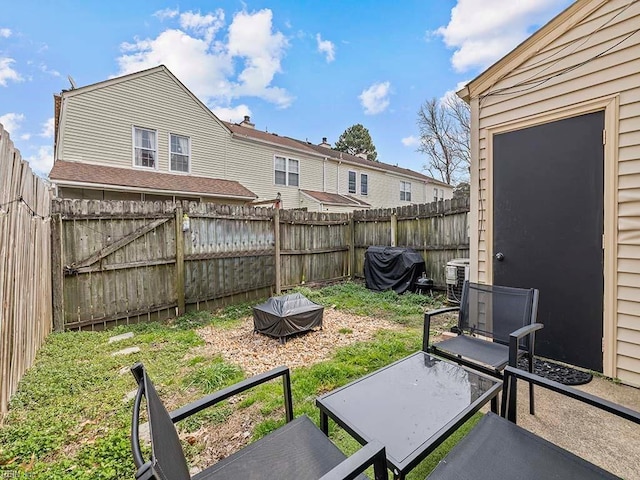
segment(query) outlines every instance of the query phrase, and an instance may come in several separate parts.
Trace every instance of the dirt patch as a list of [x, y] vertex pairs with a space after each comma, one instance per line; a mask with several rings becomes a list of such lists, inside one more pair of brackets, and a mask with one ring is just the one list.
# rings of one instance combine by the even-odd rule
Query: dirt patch
[[329, 358], [336, 348], [357, 342], [371, 340], [376, 332], [382, 329], [391, 330], [399, 330], [403, 327], [391, 321], [353, 315], [329, 308], [325, 308], [323, 319], [323, 328], [291, 337], [283, 344], [277, 339], [253, 332], [253, 321], [251, 317], [245, 318], [239, 326], [233, 329], [217, 328], [213, 325], [202, 328], [197, 333], [206, 341], [205, 345], [192, 350], [190, 354], [194, 356], [201, 355], [208, 356], [221, 355], [225, 361], [238, 365], [249, 375], [260, 373], [281, 365], [285, 365], [292, 368], [311, 365]]

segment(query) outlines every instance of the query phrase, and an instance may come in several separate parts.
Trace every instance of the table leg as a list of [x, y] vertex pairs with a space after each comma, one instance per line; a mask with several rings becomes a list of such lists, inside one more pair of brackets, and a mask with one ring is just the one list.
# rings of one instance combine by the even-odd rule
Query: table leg
[[322, 411], [320, 411], [320, 428], [323, 433], [328, 436], [328, 417], [326, 413]]
[[498, 399], [496, 394], [491, 400], [491, 409], [492, 413], [499, 414], [498, 409]]

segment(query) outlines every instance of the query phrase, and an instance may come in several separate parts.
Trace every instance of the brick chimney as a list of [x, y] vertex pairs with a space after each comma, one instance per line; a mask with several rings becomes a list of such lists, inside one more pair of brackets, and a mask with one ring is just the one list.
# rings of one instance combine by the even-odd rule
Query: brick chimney
[[250, 116], [246, 115], [245, 114], [244, 119], [240, 124], [242, 126], [250, 128], [255, 128], [255, 124], [250, 122]]
[[322, 143], [319, 144], [319, 146], [326, 148], [332, 148], [331, 143], [330, 145], [327, 141], [327, 137], [323, 137], [322, 139]]

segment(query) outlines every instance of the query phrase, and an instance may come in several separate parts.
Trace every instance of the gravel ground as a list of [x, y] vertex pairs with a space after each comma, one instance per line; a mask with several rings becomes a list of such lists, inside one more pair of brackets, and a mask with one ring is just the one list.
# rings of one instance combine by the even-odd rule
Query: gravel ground
[[193, 355], [209, 355], [220, 354], [227, 361], [241, 366], [246, 373], [252, 375], [263, 372], [280, 365], [286, 365], [293, 368], [310, 365], [329, 358], [336, 348], [362, 341], [370, 340], [377, 331], [382, 329], [397, 330], [403, 327], [390, 321], [352, 315], [330, 308], [325, 308], [322, 329], [290, 337], [283, 345], [277, 339], [253, 332], [253, 321], [251, 317], [244, 319], [241, 325], [233, 329], [221, 329], [210, 326], [200, 329], [197, 333], [205, 340], [206, 345], [195, 350]]

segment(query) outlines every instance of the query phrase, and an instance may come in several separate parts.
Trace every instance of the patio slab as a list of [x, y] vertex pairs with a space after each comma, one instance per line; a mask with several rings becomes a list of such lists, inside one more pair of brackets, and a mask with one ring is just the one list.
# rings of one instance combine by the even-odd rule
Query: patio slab
[[[640, 429], [637, 425], [595, 408], [541, 388], [535, 388], [536, 416], [531, 416], [528, 412], [528, 384], [522, 381], [518, 383], [518, 404], [517, 423], [524, 428], [627, 480], [640, 480], [640, 472], [637, 461], [640, 456]], [[640, 412], [640, 389], [615, 383], [605, 378], [595, 377], [589, 383], [575, 388], [628, 407]]]

